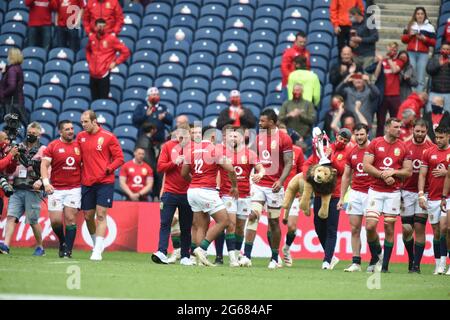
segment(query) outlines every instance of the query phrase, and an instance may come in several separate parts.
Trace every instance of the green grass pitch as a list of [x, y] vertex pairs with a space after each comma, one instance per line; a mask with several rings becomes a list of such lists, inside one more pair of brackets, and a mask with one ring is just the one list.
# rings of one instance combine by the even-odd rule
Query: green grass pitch
[[[46, 257], [32, 257], [33, 248], [12, 248], [12, 255], [0, 255], [0, 298], [16, 297], [16, 298], [48, 296], [52, 298], [63, 297], [135, 299], [211, 299], [215, 300], [238, 299], [259, 299], [263, 300], [286, 299], [444, 299], [450, 299], [450, 276], [432, 276], [434, 265], [422, 265], [422, 274], [408, 274], [406, 264], [391, 264], [389, 274], [376, 274], [377, 278], [369, 278], [374, 274], [360, 273], [344, 273], [343, 269], [348, 265], [349, 261], [341, 261], [334, 270], [321, 270], [321, 260], [295, 260], [293, 267], [274, 270], [267, 269], [268, 259], [253, 259], [253, 268], [230, 268], [226, 265], [217, 267], [185, 267], [178, 265], [157, 265], [150, 261], [150, 255], [127, 252], [104, 252], [102, 262], [89, 262], [90, 251], [75, 251], [71, 260], [58, 258], [56, 249], [48, 249]], [[72, 270], [79, 270], [80, 289], [69, 289], [66, 284], [73, 285], [77, 283]], [[367, 286], [368, 281], [372, 286], [380, 287], [370, 290]], [[368, 266], [364, 263], [363, 270]]]

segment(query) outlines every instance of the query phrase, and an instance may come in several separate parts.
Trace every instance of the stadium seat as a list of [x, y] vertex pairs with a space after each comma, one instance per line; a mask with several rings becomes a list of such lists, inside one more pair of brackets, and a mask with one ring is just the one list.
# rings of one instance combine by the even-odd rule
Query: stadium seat
[[313, 0], [286, 0], [285, 6], [286, 8], [295, 7], [302, 7], [308, 10], [311, 10], [312, 8], [312, 4]]
[[178, 51], [165, 51], [160, 58], [160, 64], [164, 64], [168, 63], [173, 64], [177, 64], [181, 66], [183, 68], [185, 68], [187, 64], [187, 56], [185, 53]]
[[267, 85], [267, 93], [274, 93], [281, 92], [281, 79], [277, 79], [272, 81]]
[[13, 10], [18, 9], [23, 10], [27, 9], [26, 5], [24, 0], [10, 0], [8, 6], [8, 10]]
[[303, 7], [292, 7], [285, 10], [284, 9], [283, 16], [283, 21], [287, 19], [300, 19], [304, 20], [304, 22], [308, 23], [310, 19], [310, 10]]
[[[252, 8], [256, 8], [258, 5], [258, 0], [246, 0], [245, 3], [245, 5], [251, 6]], [[242, 0], [231, 0], [230, 4], [231, 6], [236, 5], [242, 4]]]
[[164, 51], [169, 51], [169, 50], [173, 51], [177, 51], [181, 52], [186, 55], [189, 55], [190, 51], [190, 47], [191, 45], [188, 41], [182, 40], [184, 41], [180, 41], [173, 39], [168, 39], [164, 44]]
[[52, 97], [41, 97], [43, 98], [36, 99], [33, 104], [33, 111], [41, 109], [49, 109], [55, 111], [56, 113], [60, 113], [61, 111], [61, 101]]
[[63, 72], [66, 76], [70, 76], [71, 74], [71, 66], [69, 62], [62, 60], [49, 60], [45, 65], [45, 73], [54, 72]]
[[313, 2], [314, 6], [313, 7], [314, 9], [319, 8], [329, 8], [331, 3], [331, 0], [314, 0]]
[[220, 112], [228, 107], [228, 104], [224, 103], [217, 103], [210, 104], [205, 108], [204, 113], [204, 117], [217, 116], [221, 113]]
[[4, 18], [4, 23], [22, 21], [29, 21], [29, 16], [28, 12], [24, 10], [16, 9], [12, 10], [10, 9], [6, 14]]
[[284, 54], [285, 50], [292, 47], [292, 42], [283, 42], [276, 46], [275, 51], [275, 55], [276, 57], [281, 56]]
[[230, 7], [228, 10], [228, 17], [245, 17], [251, 20], [253, 20], [254, 16], [254, 9], [250, 6], [242, 4], [238, 4], [240, 5], [235, 5]]
[[202, 106], [206, 104], [206, 95], [202, 90], [192, 89], [188, 89], [190, 90], [185, 90], [180, 93], [179, 98], [179, 103], [183, 103], [188, 102], [196, 103]]
[[53, 125], [57, 124], [57, 113], [51, 110], [47, 110], [41, 109], [39, 110], [33, 111], [30, 116], [30, 121], [34, 121], [46, 123]]
[[130, 69], [129, 70], [129, 76], [137, 75], [141, 75], [148, 76], [154, 79], [156, 75], [156, 71], [155, 66], [149, 63], [141, 62], [136, 64], [131, 65]]
[[329, 47], [322, 44], [317, 43], [313, 44], [307, 45], [307, 49], [310, 51], [311, 55], [324, 57], [323, 58], [328, 60], [330, 57], [330, 49]]
[[211, 91], [208, 96], [207, 102], [208, 106], [209, 104], [220, 103], [227, 103], [229, 95], [229, 91], [225, 90], [217, 90], [215, 91]]
[[12, 45], [21, 48], [23, 44], [24, 36], [14, 33], [7, 33], [5, 34], [1, 34], [0, 37], [0, 45]]
[[324, 20], [316, 20], [309, 23], [309, 33], [316, 32], [326, 32], [332, 35], [334, 34], [334, 30], [332, 25], [330, 21]]
[[155, 79], [154, 86], [160, 88], [168, 88], [173, 89], [178, 92], [182, 91], [181, 90], [181, 82], [180, 78], [172, 76], [166, 76]]
[[183, 67], [178, 64], [174, 63], [166, 63], [160, 65], [157, 70], [157, 75], [158, 77], [169, 76], [177, 77], [181, 80], [183, 77], [184, 72]]
[[217, 116], [208, 116], [210, 117], [203, 118], [202, 123], [203, 126], [211, 126], [215, 127], [217, 123]]
[[146, 99], [147, 93], [146, 95], [147, 90], [142, 88], [136, 87], [134, 88], [129, 88], [124, 91], [123, 96], [123, 101], [130, 100], [134, 100], [143, 101]]
[[127, 78], [126, 83], [126, 87], [127, 89], [131, 87], [139, 87], [145, 89], [147, 89], [151, 87], [153, 83], [152, 78], [150, 77], [139, 74], [137, 75], [131, 76]]
[[161, 99], [161, 101], [164, 101], [164, 104], [167, 105], [166, 101], [173, 105], [177, 105], [178, 101], [178, 94], [176, 91], [176, 90], [168, 88], [164, 88], [159, 90]]
[[119, 138], [127, 138], [134, 141], [136, 140], [138, 132], [138, 129], [133, 126], [121, 126], [114, 128], [113, 133]]
[[155, 14], [145, 16], [142, 21], [142, 27], [151, 26], [156, 26], [160, 27], [164, 29], [167, 29], [169, 25], [169, 18], [164, 15], [156, 13], [153, 13]]
[[281, 93], [272, 93], [268, 95], [265, 100], [265, 106], [269, 107], [276, 106], [281, 106], [285, 100], [283, 99], [282, 98]]
[[272, 71], [270, 73], [270, 81], [276, 80], [280, 80], [282, 78], [281, 74], [281, 70], [278, 68], [276, 69], [272, 69]]
[[2, 34], [11, 33], [19, 35], [23, 38], [26, 36], [27, 32], [27, 28], [23, 23], [19, 22], [10, 22], [3, 24], [0, 29]]
[[272, 5], [262, 6], [261, 2], [260, 4], [259, 2], [259, 6], [255, 13], [255, 17], [256, 19], [261, 18], [272, 18], [278, 21], [281, 21], [282, 17], [282, 12], [280, 8]]
[[133, 113], [131, 112], [125, 112], [127, 113], [122, 113], [118, 115], [115, 119], [115, 126], [125, 126], [123, 125], [129, 126], [133, 125], [132, 119], [133, 115]]
[[44, 70], [43, 64], [40, 60], [32, 59], [31, 58], [25, 60], [22, 65], [22, 69], [25, 71], [32, 71], [40, 75], [43, 73], [43, 68]]
[[131, 13], [125, 13], [124, 16], [124, 24], [127, 25], [132, 25], [139, 29], [140, 28], [142, 23], [142, 19], [139, 15]]
[[307, 23], [304, 20], [295, 18], [286, 18], [288, 19], [284, 19], [281, 25], [280, 31], [282, 32], [287, 30], [292, 31], [293, 31], [294, 35], [299, 31], [304, 31], [305, 33], [308, 29]]
[[237, 54], [241, 56], [243, 58], [246, 54], [247, 45], [245, 43], [238, 40], [230, 40], [221, 43], [219, 49], [219, 54], [228, 53]]
[[59, 85], [61, 88], [66, 89], [68, 86], [68, 77], [64, 73], [54, 72], [50, 72], [44, 74], [41, 80], [41, 85], [51, 84], [55, 85]]
[[145, 16], [149, 16], [157, 14], [161, 14], [169, 18], [172, 16], [172, 8], [170, 4], [159, 1], [160, 2], [154, 2], [147, 5], [145, 9]]
[[101, 111], [96, 112], [98, 124], [104, 127], [109, 131], [113, 130], [114, 126], [114, 122], [115, 116], [103, 110]]
[[310, 20], [312, 22], [316, 20], [328, 20], [329, 22], [330, 14], [330, 13], [328, 9], [324, 8], [319, 8], [313, 11], [312, 11]]
[[276, 58], [273, 59], [273, 62], [272, 69], [279, 69], [281, 65], [282, 55], [281, 53], [281, 55], [277, 55]]
[[183, 82], [182, 87], [183, 90], [196, 89], [201, 90], [207, 93], [209, 92], [209, 88], [210, 82], [204, 78], [202, 77], [197, 76], [194, 76], [190, 77], [186, 77]]
[[164, 28], [157, 26], [148, 26], [141, 28], [139, 31], [138, 36], [140, 40], [148, 38], [153, 38], [158, 40], [163, 43], [166, 39], [166, 32]]
[[125, 37], [129, 39], [134, 42], [138, 39], [138, 31], [136, 27], [132, 25], [123, 25], [123, 26], [120, 32], [120, 37]]
[[205, 64], [211, 67], [211, 68], [214, 67], [215, 63], [215, 56], [210, 53], [206, 52], [195, 52], [190, 55], [188, 61], [189, 64]]
[[22, 51], [24, 59], [27, 60], [30, 58], [37, 59], [44, 63], [47, 61], [47, 53], [43, 48], [37, 47], [27, 47]]
[[116, 102], [117, 104], [121, 102], [122, 100], [122, 95], [123, 89], [119, 89], [116, 87], [112, 87], [111, 85], [108, 97]]
[[264, 96], [261, 94], [257, 92], [253, 91], [242, 91], [241, 94], [241, 101], [244, 106], [248, 104], [253, 104], [259, 107], [260, 108], [264, 106]]
[[208, 4], [210, 5], [205, 5], [201, 7], [201, 16], [208, 16], [215, 15], [220, 17], [223, 19], [225, 19], [227, 10], [226, 9], [223, 5], [217, 4]]
[[118, 111], [117, 112], [118, 107], [116, 103], [113, 101], [109, 99], [100, 99], [92, 102], [91, 106], [92, 107], [90, 108], [96, 112], [107, 112], [114, 116], [116, 115]]
[[48, 60], [61, 60], [66, 61], [72, 64], [73, 64], [75, 60], [75, 55], [74, 53], [71, 49], [67, 48], [55, 48], [51, 50], [50, 51], [48, 55]]
[[202, 64], [195, 64], [188, 66], [188, 67], [185, 71], [185, 77], [193, 76], [197, 76], [202, 77], [208, 80], [211, 80], [212, 75], [212, 71], [210, 67], [206, 65]]
[[61, 101], [65, 100], [64, 99], [64, 89], [57, 85], [49, 84], [50, 85], [45, 85], [41, 86], [38, 90], [37, 98], [39, 98], [43, 96], [50, 96], [60, 100]]
[[250, 32], [252, 31], [252, 22], [253, 21], [248, 18], [242, 16], [240, 17], [230, 17], [226, 20], [225, 25], [225, 29], [237, 28]]
[[159, 54], [162, 50], [162, 43], [160, 40], [153, 38], [147, 38], [143, 39], [137, 41], [135, 48], [135, 51], [146, 50], [150, 50], [154, 51]]
[[82, 112], [89, 109], [89, 102], [84, 98], [70, 98], [63, 101], [62, 106], [62, 110], [63, 112], [71, 110], [74, 111]]
[[216, 41], [210, 40], [198, 40], [200, 41], [195, 41], [192, 45], [191, 49], [191, 53], [200, 52], [208, 52], [214, 55], [217, 55], [218, 51], [218, 44]]
[[135, 145], [135, 140], [127, 138], [122, 138], [118, 139], [122, 149], [128, 153], [133, 152]]
[[236, 81], [233, 79], [225, 77], [219, 77], [221, 78], [217, 78], [211, 82], [211, 91], [218, 90], [227, 90], [231, 91], [232, 90], [237, 89], [238, 85], [237, 81]]
[[143, 103], [141, 100], [126, 100], [128, 101], [123, 101], [119, 106], [119, 115], [124, 113], [133, 112], [136, 108], [137, 107]]
[[268, 55], [269, 56], [273, 56], [274, 52], [274, 47], [270, 44], [267, 42], [257, 41], [259, 42], [254, 42], [249, 45], [248, 49], [247, 54], [259, 53], [263, 53]]
[[119, 74], [111, 74], [110, 77], [110, 84], [111, 86], [116, 88], [120, 90], [122, 90], [124, 89], [125, 81], [123, 77]]
[[135, 52], [132, 57], [132, 63], [144, 62], [154, 64], [152, 65], [157, 66], [159, 63], [159, 59], [160, 55], [154, 51], [150, 50], [142, 50]]
[[197, 116], [198, 118], [202, 118], [203, 116], [203, 105], [191, 101], [185, 102], [183, 103], [180, 99], [180, 104], [177, 106], [176, 111], [176, 116], [178, 116], [182, 114], [186, 114], [187, 116], [189, 114]]
[[224, 21], [221, 17], [212, 15], [213, 16], [207, 16], [201, 17], [198, 21], [197, 27], [198, 29], [203, 28], [214, 28], [218, 30], [218, 31], [222, 31], [224, 27]]
[[308, 44], [318, 43], [321, 44], [326, 45], [331, 48], [333, 45], [333, 37], [329, 34], [326, 32], [313, 32], [308, 34]]
[[66, 92], [65, 98], [67, 99], [72, 98], [80, 98], [87, 99], [89, 102], [91, 99], [91, 93], [90, 88], [85, 86], [77, 85], [78, 86], [73, 86], [68, 88]]
[[217, 58], [216, 63], [217, 66], [224, 65], [232, 65], [238, 68], [242, 68], [243, 64], [243, 60], [242, 55], [232, 52], [227, 52], [229, 53], [224, 53], [220, 54]]
[[135, 41], [127, 37], [120, 35], [119, 37], [119, 41], [125, 45], [131, 52], [131, 53], [135, 51]]
[[310, 60], [311, 66], [313, 68], [317, 68], [321, 70], [325, 73], [328, 72], [328, 61], [322, 57], [316, 56], [312, 56]]
[[228, 77], [233, 79], [237, 81], [239, 81], [241, 77], [241, 69], [236, 67], [237, 66], [227, 64], [223, 64], [225, 65], [217, 66], [214, 70], [214, 78], [223, 77]]
[[25, 83], [23, 87], [23, 91], [24, 95], [29, 97], [32, 101], [33, 100], [36, 98], [36, 87], [27, 83]]
[[[80, 124], [81, 119], [82, 111], [81, 111], [69, 110], [71, 111], [66, 111], [59, 114], [58, 119], [58, 121], [67, 120], [69, 120], [77, 124]], [[83, 111], [85, 111], [84, 109]]]
[[36, 87], [37, 89], [40, 85], [40, 77], [38, 73], [31, 71], [25, 71], [24, 74], [24, 82], [32, 85]]
[[175, 28], [171, 28], [166, 32], [167, 40], [183, 40], [189, 42], [187, 43], [192, 43], [193, 41], [193, 30], [189, 28], [183, 27], [173, 27]]
[[90, 78], [89, 73], [76, 73], [70, 77], [69, 85], [72, 86], [78, 85], [89, 86], [90, 80]]
[[227, 29], [223, 34], [222, 38], [222, 42], [229, 41], [233, 41], [237, 40], [241, 42], [245, 45], [247, 45], [249, 41], [249, 34], [246, 30], [239, 28], [230, 28], [232, 29]]
[[270, 30], [259, 29], [252, 33], [250, 37], [250, 41], [251, 43], [259, 41], [264, 41], [270, 43], [274, 47], [277, 43], [277, 34]]
[[125, 14], [128, 13], [132, 13], [136, 14], [140, 16], [143, 16], [144, 12], [144, 8], [141, 3], [131, 2], [124, 5], [123, 9], [123, 13]]
[[256, 19], [253, 23], [253, 31], [260, 29], [269, 29], [276, 33], [280, 32], [279, 31], [279, 20], [277, 20], [273, 18], [265, 17], [261, 17], [263, 18]]
[[[44, 122], [40, 122], [41, 130], [41, 138], [44, 137], [48, 138], [50, 141], [54, 139], [54, 136], [55, 128], [57, 132], [58, 130], [53, 124], [51, 125], [48, 123]], [[42, 144], [42, 141], [41, 142]]]
[[243, 92], [246, 91], [254, 91], [259, 93], [264, 96], [266, 93], [266, 82], [258, 79], [254, 79], [250, 78], [240, 82], [239, 89], [239, 90]]
[[196, 28], [196, 20], [197, 19], [192, 16], [186, 15], [176, 15], [171, 18], [170, 23], [170, 28], [177, 27], [185, 27], [195, 31]]
[[194, 37], [195, 41], [202, 40], [211, 40], [217, 42], [215, 43], [220, 43], [222, 35], [222, 33], [217, 29], [209, 27], [204, 27], [206, 28], [201, 28], [196, 31]]
[[72, 74], [82, 73], [86, 73], [89, 74], [89, 70], [88, 65], [86, 61], [81, 61], [77, 62], [73, 65]]
[[198, 18], [200, 10], [199, 9], [198, 5], [193, 3], [189, 3], [183, 2], [185, 3], [180, 3], [174, 6], [173, 11], [173, 16], [181, 15], [183, 16], [188, 15], [193, 17], [194, 18]]

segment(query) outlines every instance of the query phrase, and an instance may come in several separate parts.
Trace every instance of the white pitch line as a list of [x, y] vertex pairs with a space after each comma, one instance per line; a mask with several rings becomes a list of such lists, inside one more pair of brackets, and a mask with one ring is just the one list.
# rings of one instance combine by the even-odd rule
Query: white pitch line
[[0, 294], [0, 300], [111, 300], [114, 298], [97, 297], [93, 297], [73, 296], [45, 295], [25, 294]]
[[48, 264], [75, 264], [79, 263], [79, 261], [65, 260], [67, 261], [62, 261], [48, 262]]

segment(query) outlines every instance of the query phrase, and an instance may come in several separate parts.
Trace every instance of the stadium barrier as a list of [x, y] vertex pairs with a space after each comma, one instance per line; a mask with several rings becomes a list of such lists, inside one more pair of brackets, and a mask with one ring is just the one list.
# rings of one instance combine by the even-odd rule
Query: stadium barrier
[[[135, 251], [141, 253], [157, 252], [159, 232], [159, 203], [132, 202], [116, 201], [108, 216], [108, 231], [105, 241], [106, 251], [112, 251], [116, 250]], [[298, 225], [297, 236], [291, 247], [291, 252], [294, 259], [323, 259], [323, 251], [314, 230], [313, 218], [300, 215]], [[351, 248], [351, 230], [347, 215], [342, 211], [340, 216], [336, 254], [341, 260], [351, 260], [352, 255]], [[12, 247], [33, 247], [35, 242], [32, 230], [25, 222], [25, 217], [22, 217], [17, 225], [13, 236]], [[267, 240], [267, 218], [262, 215], [253, 250], [253, 257], [270, 257], [271, 253]], [[52, 231], [47, 209], [47, 205], [43, 203], [39, 222], [43, 229], [44, 247], [57, 247], [57, 239]], [[400, 217], [396, 223], [395, 234], [395, 245], [391, 260], [393, 262], [407, 262], [407, 254], [403, 244], [401, 230]], [[91, 249], [92, 243], [81, 212], [77, 220], [78, 227], [75, 248], [85, 250]], [[426, 236], [426, 245], [423, 259], [423, 263], [434, 263], [434, 258], [432, 246], [433, 236], [431, 228], [427, 223]], [[369, 261], [370, 255], [366, 240], [364, 227], [362, 233], [362, 247], [361, 254], [363, 261]], [[0, 241], [4, 239], [4, 230], [6, 223], [6, 210], [5, 208], [0, 221]], [[215, 254], [214, 245], [210, 245], [208, 254]], [[282, 225], [283, 240], [286, 233], [286, 227]], [[378, 229], [382, 231], [383, 224], [381, 220]], [[380, 232], [381, 242], [384, 238], [384, 233]], [[170, 253], [172, 248], [168, 247]]]

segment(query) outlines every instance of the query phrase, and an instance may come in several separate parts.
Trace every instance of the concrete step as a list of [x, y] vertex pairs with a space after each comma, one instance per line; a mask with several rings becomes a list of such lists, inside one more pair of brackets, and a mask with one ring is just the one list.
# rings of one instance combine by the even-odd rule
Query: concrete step
[[[378, 3], [377, 5], [380, 7], [382, 15], [392, 11], [398, 14], [399, 15], [407, 16], [411, 17], [414, 11], [415, 7], [411, 5], [405, 4], [400, 4], [389, 2], [385, 3]], [[423, 5], [427, 11], [427, 14], [432, 17], [437, 17], [439, 13], [439, 10], [440, 6], [438, 5]]]
[[[395, 3], [395, 4], [402, 5], [407, 5], [411, 7], [414, 6], [421, 6], [434, 5], [439, 6], [440, 4], [440, 0], [396, 0]], [[377, 6], [378, 5], [386, 3], [392, 3], [392, 2], [384, 0], [380, 0], [382, 1], [376, 1]]]

